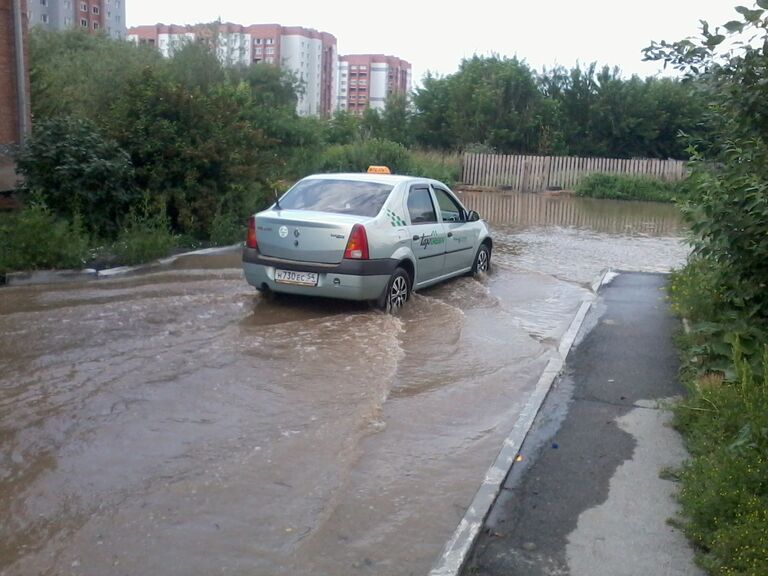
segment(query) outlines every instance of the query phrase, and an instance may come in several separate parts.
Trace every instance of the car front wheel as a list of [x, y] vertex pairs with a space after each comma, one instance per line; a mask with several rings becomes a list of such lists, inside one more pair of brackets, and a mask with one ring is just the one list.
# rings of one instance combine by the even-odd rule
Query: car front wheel
[[397, 313], [404, 305], [410, 295], [410, 278], [407, 272], [403, 269], [398, 267], [391, 276], [384, 292], [378, 302], [379, 308], [388, 313]]
[[490, 271], [491, 259], [491, 252], [487, 244], [481, 244], [476, 255], [471, 274], [476, 275], [479, 273], [486, 273]]

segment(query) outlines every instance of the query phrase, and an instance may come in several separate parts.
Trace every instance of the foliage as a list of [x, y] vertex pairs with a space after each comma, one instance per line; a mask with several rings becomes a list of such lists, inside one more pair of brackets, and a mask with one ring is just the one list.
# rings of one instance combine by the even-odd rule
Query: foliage
[[148, 46], [137, 46], [128, 42], [112, 40], [105, 35], [96, 35], [80, 31], [50, 32], [35, 26], [29, 34], [31, 103], [33, 116], [36, 122], [58, 116], [71, 116], [90, 119], [99, 127], [100, 119], [114, 103], [120, 100], [128, 82], [147, 68], [154, 68], [166, 65], [159, 52]]
[[90, 121], [70, 117], [62, 116], [37, 122], [33, 136], [17, 159], [18, 170], [24, 177], [27, 197], [31, 194], [40, 199], [58, 216], [71, 220], [75, 214], [88, 214], [86, 223], [92, 235], [111, 236], [116, 232], [116, 222], [125, 212], [136, 197], [133, 182], [134, 173], [130, 158], [115, 142], [103, 137]]
[[578, 196], [607, 199], [673, 202], [687, 196], [686, 182], [670, 182], [657, 179], [601, 173], [597, 173], [585, 177], [577, 186], [575, 191]]
[[407, 149], [398, 143], [376, 139], [371, 139], [352, 144], [331, 146], [327, 148], [323, 154], [318, 167], [318, 172], [365, 172], [370, 165], [384, 165], [389, 167], [393, 174], [408, 174], [411, 170], [410, 156]]
[[453, 186], [460, 180], [461, 174], [461, 156], [458, 154], [447, 154], [418, 150], [412, 150], [410, 153], [410, 159], [411, 173], [415, 175], [430, 178], [444, 182], [447, 186]]
[[686, 158], [686, 142], [679, 137], [681, 132], [700, 135], [706, 129], [701, 125], [705, 106], [704, 96], [698, 84], [691, 80], [682, 82], [666, 78], [648, 78], [644, 80], [634, 76], [627, 80], [622, 78], [619, 69], [606, 67], [598, 69], [594, 63], [583, 69], [578, 66], [569, 71], [559, 66], [539, 76], [540, 89], [557, 105], [557, 116], [564, 144], [569, 154], [578, 156], [676, 158]]
[[267, 207], [273, 200], [274, 196], [285, 191], [285, 187], [276, 182], [273, 190], [251, 188], [247, 189], [240, 189], [236, 187], [222, 197], [212, 221], [210, 233], [210, 243], [219, 246], [227, 246], [240, 242], [245, 238], [248, 216]]
[[[753, 369], [742, 353], [740, 342], [735, 339], [730, 363], [734, 367], [732, 379], [725, 379], [721, 373], [687, 370], [688, 397], [675, 407], [675, 425], [684, 434], [691, 458], [678, 475], [682, 485], [679, 497], [685, 519], [683, 527], [689, 538], [697, 545], [699, 563], [712, 574], [758, 576], [768, 573], [768, 440], [768, 347], [763, 347], [757, 372]], [[696, 356], [695, 335], [681, 339], [684, 357]]]
[[89, 240], [83, 225], [83, 219], [76, 213], [70, 222], [59, 218], [39, 200], [31, 203], [19, 212], [0, 221], [0, 273], [21, 270], [59, 268], [80, 268], [87, 257]]
[[157, 203], [153, 204], [149, 196], [145, 194], [140, 205], [132, 209], [128, 215], [119, 233], [114, 249], [120, 261], [128, 266], [153, 260], [168, 255], [169, 251], [177, 244], [176, 239], [171, 231], [169, 220], [166, 216], [164, 206]]
[[[715, 136], [707, 147], [694, 146], [692, 182], [696, 190], [695, 199], [687, 208], [685, 213], [694, 235], [694, 250], [697, 256], [710, 260], [718, 274], [726, 305], [746, 320], [764, 327], [768, 326], [768, 242], [768, 116], [762, 104], [768, 96], [768, 14], [760, 1], [758, 9], [736, 8], [742, 17], [712, 31], [704, 22], [701, 37], [696, 43], [690, 39], [674, 43], [654, 44], [646, 50], [649, 57], [660, 58], [711, 85], [709, 108]], [[728, 50], [718, 51], [728, 35], [747, 38], [753, 34], [766, 42], [743, 42]]]
[[[692, 332], [681, 340], [689, 386], [689, 397], [677, 410], [677, 425], [683, 431], [693, 458], [683, 471], [681, 497], [687, 533], [700, 548], [700, 562], [711, 574], [756, 576], [768, 573], [768, 323], [768, 273], [765, 266], [768, 254], [768, 118], [763, 103], [768, 95], [768, 0], [758, 0], [755, 8], [737, 7], [740, 18], [714, 29], [702, 22], [701, 38], [652, 44], [645, 52], [650, 59], [661, 59], [708, 86], [708, 121], [712, 131], [708, 141], [691, 140], [694, 192], [685, 210], [692, 234], [693, 254], [686, 268], [673, 277], [672, 296], [676, 310], [692, 318]], [[723, 48], [730, 35], [732, 42]]]
[[[224, 196], [240, 193], [239, 209], [256, 192], [271, 188], [272, 183], [289, 172], [295, 155], [301, 154], [305, 147], [317, 151], [320, 141], [317, 120], [300, 119], [295, 112], [296, 81], [274, 67], [227, 68], [222, 66], [209, 42], [187, 43], [169, 59], [162, 59], [157, 52], [127, 43], [80, 33], [47, 33], [35, 30], [32, 34], [32, 89], [37, 122], [59, 122], [62, 114], [70, 115], [126, 152], [133, 167], [130, 190], [135, 190], [126, 203], [108, 187], [119, 182], [113, 178], [105, 178], [100, 192], [115, 200], [115, 206], [100, 212], [102, 222], [93, 228], [102, 236], [115, 234], [119, 218], [137, 205], [144, 190], [164, 203], [173, 231], [208, 240], [214, 215]], [[82, 62], [98, 62], [93, 68]], [[62, 207], [50, 205], [58, 213]], [[39, 170], [51, 171], [44, 164]], [[70, 138], [80, 137], [76, 132]]]
[[476, 57], [462, 61], [458, 73], [444, 78], [436, 78], [428, 75], [414, 95], [414, 104], [418, 112], [414, 120], [417, 142], [425, 147], [432, 148], [460, 150], [469, 144], [482, 142], [502, 152], [509, 153], [530, 151], [549, 152], [541, 148], [543, 124], [546, 120], [547, 112], [542, 93], [538, 90], [535, 74], [526, 64], [516, 58]]

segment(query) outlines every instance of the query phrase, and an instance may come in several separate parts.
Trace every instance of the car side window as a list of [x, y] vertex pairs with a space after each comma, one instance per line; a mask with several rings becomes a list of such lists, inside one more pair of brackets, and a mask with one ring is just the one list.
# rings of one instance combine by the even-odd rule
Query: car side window
[[427, 223], [437, 222], [436, 213], [428, 187], [415, 187], [410, 190], [407, 206], [412, 224]]
[[443, 222], [462, 222], [465, 220], [462, 208], [454, 200], [445, 190], [435, 187], [433, 187], [434, 192], [440, 209]]

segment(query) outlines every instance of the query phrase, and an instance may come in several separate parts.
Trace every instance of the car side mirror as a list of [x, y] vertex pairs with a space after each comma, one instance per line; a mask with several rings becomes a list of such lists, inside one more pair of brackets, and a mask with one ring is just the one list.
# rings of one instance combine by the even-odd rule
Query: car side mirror
[[468, 222], [472, 222], [479, 221], [480, 219], [479, 213], [473, 210], [470, 210], [467, 215], [467, 220]]

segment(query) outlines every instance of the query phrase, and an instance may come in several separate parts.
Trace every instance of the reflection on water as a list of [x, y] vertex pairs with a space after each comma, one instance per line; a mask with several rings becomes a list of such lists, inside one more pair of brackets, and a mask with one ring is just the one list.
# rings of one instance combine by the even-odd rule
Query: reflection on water
[[425, 574], [455, 528], [569, 324], [582, 302], [595, 297], [589, 285], [606, 268], [665, 271], [683, 261], [686, 253], [674, 207], [521, 194], [464, 194], [462, 199], [490, 222], [494, 233], [493, 272], [478, 278], [459, 278], [417, 293], [398, 317], [387, 316], [360, 304], [296, 298], [263, 299], [241, 278], [237, 254], [186, 258], [135, 277], [77, 284], [0, 289], [0, 553], [0, 575], [40, 574], [289, 575]]
[[564, 194], [556, 195], [513, 192], [508, 194], [465, 192], [459, 195], [467, 207], [476, 210], [488, 223], [521, 226], [546, 226], [573, 227], [611, 234], [663, 236], [677, 236], [683, 231], [679, 210], [674, 205], [651, 202], [634, 202], [580, 198]]

